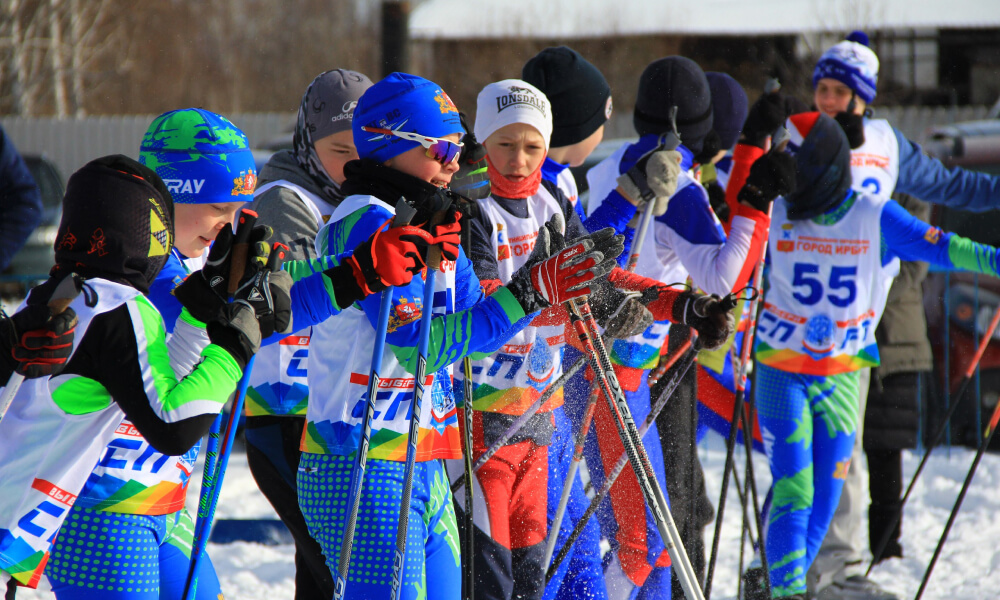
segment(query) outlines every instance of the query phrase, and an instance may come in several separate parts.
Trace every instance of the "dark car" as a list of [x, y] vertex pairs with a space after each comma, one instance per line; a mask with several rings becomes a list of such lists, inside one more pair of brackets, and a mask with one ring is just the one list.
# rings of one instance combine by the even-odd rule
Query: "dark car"
[[[942, 272], [932, 270], [924, 284], [924, 297], [928, 323], [928, 333], [934, 348], [937, 385], [935, 414], [941, 414], [974, 357], [978, 342], [985, 333], [993, 315], [1000, 306], [1000, 279], [963, 272]], [[1000, 119], [955, 124], [930, 129], [923, 146], [928, 154], [940, 159], [945, 165], [1000, 175]], [[980, 377], [970, 385], [952, 422], [951, 442], [976, 446], [1000, 395], [1000, 332], [995, 332], [980, 363]], [[985, 244], [1000, 246], [1000, 212], [970, 213], [936, 206], [933, 223], [942, 229]], [[995, 440], [994, 445], [1000, 445], [1000, 440]]]
[[22, 155], [27, 166], [40, 189], [43, 206], [43, 218], [41, 224], [32, 232], [24, 246], [14, 257], [4, 272], [0, 274], [0, 293], [5, 297], [23, 296], [27, 289], [34, 282], [46, 279], [54, 260], [53, 246], [61, 216], [61, 204], [65, 189], [63, 177], [55, 164], [43, 155], [27, 153]]

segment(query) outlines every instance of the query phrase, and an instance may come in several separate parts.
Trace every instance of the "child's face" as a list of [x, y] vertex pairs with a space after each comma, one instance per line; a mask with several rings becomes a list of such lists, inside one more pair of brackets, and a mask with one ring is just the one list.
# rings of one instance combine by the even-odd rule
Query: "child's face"
[[[819, 111], [831, 117], [835, 117], [837, 113], [846, 112], [853, 93], [848, 86], [838, 80], [831, 78], [822, 78], [817, 83], [814, 93], [814, 103]], [[855, 97], [856, 104], [854, 114], [863, 114], [865, 107], [865, 102], [859, 97]]]
[[215, 239], [218, 234], [225, 224], [233, 222], [236, 212], [245, 202], [227, 202], [208, 204], [192, 204], [178, 203], [174, 204], [175, 214], [175, 246], [185, 257], [192, 258], [200, 257]]
[[532, 174], [540, 167], [546, 156], [545, 140], [541, 133], [532, 126], [524, 123], [512, 123], [499, 129], [489, 136], [483, 144], [487, 151], [491, 163], [504, 177], [514, 182], [519, 182]]
[[[442, 188], [449, 184], [453, 175], [459, 168], [457, 157], [451, 162], [444, 165], [427, 155], [427, 150], [420, 145], [385, 161], [384, 165], [398, 170]], [[460, 134], [456, 133], [441, 137], [457, 144], [460, 140]]]
[[322, 138], [314, 143], [316, 154], [328, 174], [338, 185], [343, 183], [345, 179], [343, 169], [347, 161], [358, 159], [358, 153], [353, 140], [353, 134], [352, 130], [345, 130]]

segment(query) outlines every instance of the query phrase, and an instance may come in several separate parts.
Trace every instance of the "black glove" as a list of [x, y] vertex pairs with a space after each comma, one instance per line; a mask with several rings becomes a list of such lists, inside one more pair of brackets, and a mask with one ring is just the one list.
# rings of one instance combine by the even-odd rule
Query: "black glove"
[[[252, 308], [259, 324], [261, 338], [266, 338], [275, 333], [290, 333], [292, 324], [290, 289], [293, 283], [289, 274], [285, 271], [280, 270], [280, 261], [270, 259], [271, 250], [265, 241], [252, 243], [248, 252], [247, 262], [243, 277], [234, 295], [234, 301], [245, 304]], [[275, 252], [281, 252], [286, 247], [277, 244]]]
[[75, 330], [78, 320], [74, 309], [68, 308], [54, 317], [46, 304], [37, 304], [27, 306], [10, 317], [0, 314], [0, 356], [10, 372], [16, 371], [28, 379], [55, 375], [62, 371], [72, 352]]
[[735, 297], [731, 295], [721, 300], [718, 296], [686, 291], [680, 294], [674, 301], [672, 321], [693, 327], [699, 333], [699, 341], [702, 348], [712, 350], [722, 346], [731, 334], [735, 326], [735, 319], [732, 312], [736, 305]]
[[617, 339], [622, 339], [643, 333], [654, 321], [654, 317], [638, 298], [618, 290], [608, 281], [604, 279], [596, 288], [590, 298], [591, 311], [597, 322], [604, 330], [606, 336]]
[[261, 329], [252, 307], [243, 300], [225, 305], [214, 319], [208, 322], [206, 326], [209, 339], [214, 344], [224, 348], [239, 364], [243, 370], [252, 356], [259, 350], [261, 342]]
[[764, 148], [768, 138], [790, 115], [808, 111], [808, 107], [796, 98], [776, 92], [765, 93], [751, 106], [741, 132], [741, 142], [759, 147]]
[[[232, 225], [226, 224], [213, 242], [204, 267], [199, 271], [191, 274], [172, 291], [174, 295], [195, 319], [204, 323], [211, 321], [228, 302], [228, 295], [227, 291], [231, 268], [232, 247], [234, 236]], [[270, 234], [270, 230], [265, 226], [257, 226], [252, 229], [249, 240], [251, 245], [266, 240]]]
[[771, 202], [778, 196], [788, 193], [796, 189], [796, 170], [794, 158], [789, 154], [782, 152], [768, 152], [756, 160], [751, 167], [749, 174], [743, 187], [738, 194], [738, 199], [749, 204], [762, 212], [767, 212]]
[[835, 117], [835, 119], [844, 131], [848, 139], [850, 147], [853, 150], [858, 148], [864, 144], [865, 140], [863, 115], [854, 114], [853, 112], [840, 112]]
[[726, 201], [726, 193], [724, 188], [716, 181], [712, 181], [705, 186], [708, 195], [711, 207], [721, 222], [726, 223], [730, 220], [730, 208]]
[[451, 190], [464, 198], [473, 201], [488, 198], [491, 192], [491, 187], [487, 171], [486, 152], [485, 147], [480, 144], [466, 122], [464, 113], [460, 113], [461, 124], [467, 132], [462, 139], [463, 147], [458, 160], [459, 169], [453, 176], [449, 186]]

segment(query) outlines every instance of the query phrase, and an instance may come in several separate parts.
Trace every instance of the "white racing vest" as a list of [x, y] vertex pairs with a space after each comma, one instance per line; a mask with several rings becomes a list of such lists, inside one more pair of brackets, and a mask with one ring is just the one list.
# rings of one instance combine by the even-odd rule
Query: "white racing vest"
[[[376, 331], [365, 313], [355, 304], [314, 327], [310, 345], [314, 358], [314, 367], [308, 372], [308, 383], [311, 393], [307, 409], [307, 425], [301, 449], [309, 453], [351, 455], [357, 450], [366, 403], [367, 391]], [[401, 461], [405, 460], [410, 411], [413, 404], [414, 375], [400, 365], [387, 339], [383, 355], [368, 457], [372, 459]], [[455, 401], [451, 391], [451, 366], [426, 374], [416, 457], [417, 461], [461, 457]], [[403, 326], [418, 327], [422, 312], [423, 278], [415, 275], [409, 286], [393, 288], [396, 301], [391, 309], [388, 332]], [[442, 260], [440, 271], [436, 274], [433, 313], [439, 315], [455, 312], [455, 262]], [[355, 195], [347, 198], [336, 210], [330, 220], [332, 224], [371, 204], [379, 205], [395, 215], [394, 208], [372, 196]], [[324, 227], [318, 234], [316, 244], [319, 255], [325, 255], [328, 232]], [[441, 376], [447, 381], [436, 381]]]
[[[565, 346], [565, 318], [547, 318], [543, 315], [513, 336], [495, 353], [485, 359], [473, 361], [474, 410], [521, 415], [562, 372], [562, 357]], [[563, 215], [563, 231], [565, 235], [565, 216], [558, 200], [543, 186], [539, 186], [537, 193], [526, 200], [528, 216], [522, 219], [509, 213], [491, 197], [478, 201], [480, 208], [491, 222], [490, 243], [497, 262], [501, 285], [508, 283], [513, 275], [526, 261], [534, 248], [539, 229], [555, 214]], [[539, 409], [544, 413], [561, 405], [564, 398], [560, 389]], [[464, 388], [456, 384], [456, 391], [462, 393]], [[464, 374], [459, 373], [458, 378], [464, 381]]]
[[[200, 448], [200, 441], [181, 457], [165, 455], [155, 450], [129, 421], [123, 419], [76, 502], [81, 507], [118, 513], [153, 515], [170, 514], [184, 508], [186, 492]], [[179, 317], [172, 333], [168, 335], [171, 365], [178, 378], [186, 376], [201, 359], [201, 352], [210, 342], [203, 326], [195, 327]], [[202, 269], [207, 259], [207, 251], [201, 257], [180, 259], [188, 273]]]
[[[0, 543], [0, 568], [28, 587], [37, 587], [46, 563], [51, 543], [85, 483], [123, 420], [124, 414], [109, 396], [106, 407], [84, 414], [68, 414], [53, 399], [53, 394], [73, 393], [78, 375], [61, 375], [54, 377], [25, 380], [0, 424]], [[83, 293], [70, 304], [79, 319], [75, 334], [74, 352], [95, 317], [134, 300], [139, 294], [134, 288], [98, 279], [91, 279], [86, 283], [97, 295], [96, 307], [87, 307]], [[145, 350], [141, 318], [133, 314], [140, 354]]]
[[[689, 274], [670, 245], [666, 224], [654, 219], [645, 238], [635, 270], [637, 274], [668, 284], [686, 282]], [[660, 350], [669, 332], [669, 323], [664, 321], [654, 323], [642, 333], [625, 339], [615, 340], [611, 346], [610, 353], [613, 362], [638, 369], [650, 369], [658, 363]], [[587, 177], [592, 190], [587, 211], [592, 214], [616, 187], [620, 161], [629, 145], [625, 144], [613, 154], [589, 171]], [[677, 192], [691, 185], [700, 185], [688, 171], [682, 171], [678, 179]], [[626, 252], [631, 252], [631, 248], [626, 248]]]
[[[311, 327], [306, 327], [289, 335], [277, 343], [262, 347], [258, 353], [250, 379], [245, 405], [246, 416], [281, 415], [305, 415], [308, 396], [308, 361]], [[277, 180], [256, 188], [254, 194], [255, 198], [275, 187], [282, 187], [294, 193], [301, 201], [316, 221], [317, 229], [322, 228], [335, 207], [309, 190], [285, 180]]]
[[787, 218], [786, 203], [782, 198], [774, 203], [768, 245], [769, 269], [768, 290], [757, 326], [756, 357], [762, 363], [783, 371], [813, 375], [833, 375], [879, 364], [875, 330], [884, 309], [891, 281], [899, 269], [898, 257], [882, 267], [880, 247], [880, 216], [887, 199], [856, 193], [835, 211], [813, 219], [792, 221]]
[[865, 141], [863, 145], [851, 151], [851, 166], [852, 188], [879, 199], [886, 199], [890, 197], [896, 186], [899, 170], [899, 148], [898, 141], [890, 124], [885, 119], [864, 120]]

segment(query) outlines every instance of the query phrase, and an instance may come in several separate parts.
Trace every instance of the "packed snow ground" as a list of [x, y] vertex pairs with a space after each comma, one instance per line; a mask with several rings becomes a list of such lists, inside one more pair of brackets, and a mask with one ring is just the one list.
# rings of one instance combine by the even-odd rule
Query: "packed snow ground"
[[[1000, 457], [988, 454], [981, 463], [924, 597], [928, 599], [975, 600], [999, 597], [997, 572], [1000, 568], [1000, 493]], [[903, 545], [908, 557], [887, 561], [873, 570], [873, 579], [907, 599], [913, 597], [973, 458], [973, 450], [939, 448], [933, 454], [907, 507], [903, 528]], [[289, 600], [293, 598], [293, 549], [291, 545], [273, 546], [245, 543], [209, 544], [209, 552], [219, 574], [225, 596], [230, 599], [249, 600]], [[233, 455], [224, 483], [217, 518], [276, 518], [270, 506], [258, 490], [249, 472], [244, 453]], [[736, 597], [740, 529], [739, 500], [732, 485], [724, 519], [723, 537], [713, 590], [713, 599], [730, 600]], [[724, 445], [722, 439], [710, 434], [699, 451], [707, 472], [709, 493], [717, 502], [724, 458]], [[771, 480], [763, 456], [757, 455], [754, 465], [761, 497]], [[53, 599], [53, 594], [22, 589], [17, 595], [18, 600]], [[919, 461], [919, 455], [906, 452], [904, 466], [907, 478], [911, 477]], [[196, 512], [198, 490], [196, 481], [187, 495], [189, 511]], [[742, 453], [738, 453], [738, 464], [743, 465]], [[710, 526], [707, 543], [712, 543]]]

